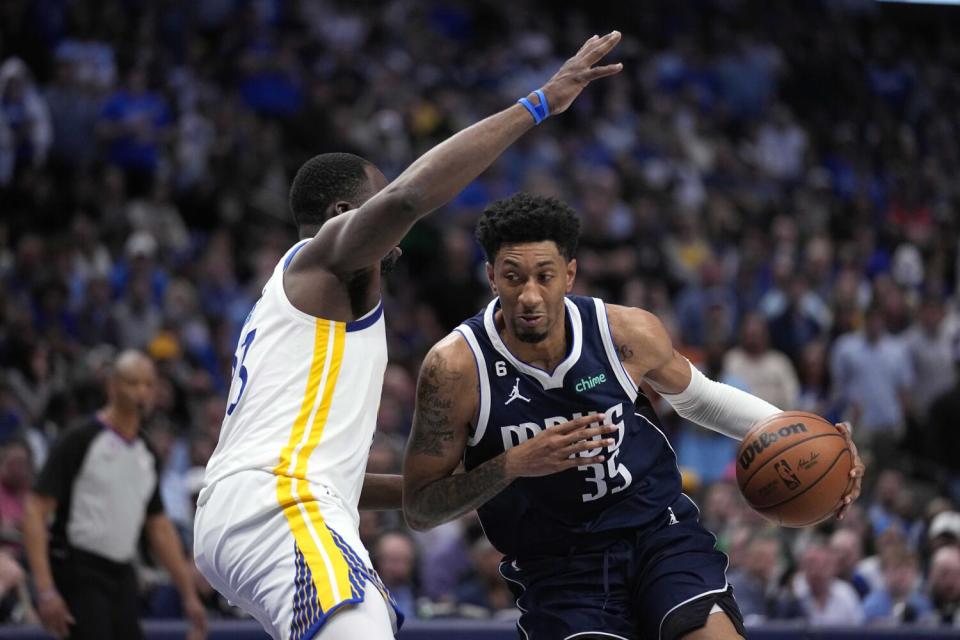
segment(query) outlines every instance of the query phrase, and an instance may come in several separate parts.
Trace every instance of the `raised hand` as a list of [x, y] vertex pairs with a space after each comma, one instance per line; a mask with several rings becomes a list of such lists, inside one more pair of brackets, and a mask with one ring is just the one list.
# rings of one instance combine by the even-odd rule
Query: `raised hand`
[[587, 40], [577, 53], [566, 62], [542, 88], [547, 100], [550, 114], [558, 114], [564, 112], [587, 85], [594, 80], [616, 74], [624, 67], [621, 63], [609, 64], [602, 66], [594, 66], [600, 61], [619, 43], [621, 36], [620, 31], [613, 31], [602, 37], [594, 36]]
[[616, 442], [612, 439], [594, 440], [595, 437], [615, 432], [618, 428], [612, 424], [590, 427], [603, 422], [604, 416], [595, 414], [581, 417], [557, 426], [546, 429], [522, 444], [508, 450], [506, 454], [505, 469], [506, 475], [511, 478], [544, 476], [582, 465], [601, 463], [605, 460], [603, 455], [585, 458], [580, 456], [581, 452], [609, 446]]

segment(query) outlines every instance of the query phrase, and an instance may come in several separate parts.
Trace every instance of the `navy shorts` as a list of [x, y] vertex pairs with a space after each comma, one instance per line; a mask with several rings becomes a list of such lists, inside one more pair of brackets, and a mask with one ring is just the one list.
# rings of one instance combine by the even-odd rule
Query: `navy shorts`
[[500, 570], [515, 595], [521, 614], [518, 625], [522, 640], [550, 640], [606, 638], [629, 640], [674, 640], [704, 625], [711, 609], [716, 605], [726, 613], [740, 633], [745, 636], [741, 615], [726, 579], [727, 557], [715, 548], [715, 537], [699, 524], [697, 508], [687, 496], [681, 496], [659, 520], [641, 529], [579, 543], [567, 553], [504, 559]]

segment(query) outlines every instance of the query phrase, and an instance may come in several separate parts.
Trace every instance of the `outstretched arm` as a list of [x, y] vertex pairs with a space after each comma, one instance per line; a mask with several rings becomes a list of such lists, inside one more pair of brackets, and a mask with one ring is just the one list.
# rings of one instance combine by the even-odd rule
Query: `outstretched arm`
[[[708, 379], [674, 349], [669, 335], [657, 317], [643, 310], [612, 305], [606, 305], [612, 332], [622, 362], [634, 380], [643, 378], [672, 405], [679, 415], [698, 424], [741, 441], [754, 425], [782, 410], [755, 396], [725, 384]], [[841, 502], [837, 516], [842, 518], [847, 508], [859, 495], [864, 468], [851, 437], [849, 425], [841, 424], [836, 426], [847, 441], [854, 459], [850, 485]]]
[[[398, 244], [416, 221], [450, 200], [481, 173], [510, 145], [533, 126], [533, 119], [523, 106], [515, 104], [507, 109], [485, 119], [458, 133], [423, 155], [388, 186], [357, 209], [331, 219], [323, 225], [314, 240], [303, 249], [297, 260], [303, 266], [313, 264], [338, 274], [351, 273], [376, 263]], [[593, 37], [543, 86], [551, 114], [562, 113], [591, 81], [620, 72], [621, 64], [594, 67], [620, 40], [620, 32], [614, 31], [601, 38]], [[539, 100], [531, 94], [530, 99], [535, 105]]]
[[604, 456], [585, 458], [579, 455], [584, 451], [613, 444], [613, 440], [594, 440], [615, 430], [613, 425], [594, 426], [603, 416], [591, 415], [547, 429], [526, 442], [490, 459], [465, 473], [454, 474], [466, 446], [470, 423], [476, 412], [478, 379], [472, 353], [461, 336], [452, 334], [433, 347], [424, 361], [419, 378], [414, 422], [404, 461], [404, 514], [411, 529], [422, 530], [434, 527], [479, 507], [498, 494], [518, 477], [547, 475], [577, 466], [603, 462]]
[[621, 361], [633, 380], [644, 379], [673, 406], [679, 415], [702, 426], [739, 440], [743, 439], [754, 424], [782, 410], [761, 399], [734, 387], [710, 380], [690, 364], [688, 360], [674, 350], [671, 338], [657, 316], [643, 310], [607, 304], [607, 310], [613, 335]]

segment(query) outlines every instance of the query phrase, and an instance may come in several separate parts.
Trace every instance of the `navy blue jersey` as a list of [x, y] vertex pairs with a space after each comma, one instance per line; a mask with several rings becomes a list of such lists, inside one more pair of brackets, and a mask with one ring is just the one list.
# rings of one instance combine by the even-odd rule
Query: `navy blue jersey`
[[614, 445], [582, 452], [581, 457], [605, 456], [605, 463], [582, 466], [539, 478], [520, 478], [478, 510], [485, 533], [498, 550], [512, 556], [530, 556], [565, 548], [574, 540], [589, 534], [635, 528], [663, 515], [680, 495], [681, 483], [675, 455], [660, 428], [659, 422], [647, 398], [639, 392], [617, 356], [602, 300], [571, 295], [565, 299], [569, 349], [566, 357], [551, 373], [522, 362], [510, 352], [498, 334], [493, 317], [500, 300], [493, 300], [486, 309], [458, 327], [474, 354], [479, 372], [479, 412], [463, 458], [467, 471], [538, 434], [545, 429], [591, 413], [600, 413], [619, 429], [605, 437], [614, 438]]

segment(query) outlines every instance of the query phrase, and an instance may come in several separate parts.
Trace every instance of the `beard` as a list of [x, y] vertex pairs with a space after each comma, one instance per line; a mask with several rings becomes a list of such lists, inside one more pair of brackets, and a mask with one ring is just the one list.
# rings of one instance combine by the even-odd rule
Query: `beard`
[[515, 326], [515, 333], [517, 337], [521, 342], [530, 343], [540, 343], [548, 337], [548, 331], [538, 332], [525, 332], [517, 326]]

